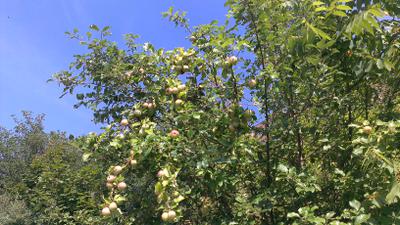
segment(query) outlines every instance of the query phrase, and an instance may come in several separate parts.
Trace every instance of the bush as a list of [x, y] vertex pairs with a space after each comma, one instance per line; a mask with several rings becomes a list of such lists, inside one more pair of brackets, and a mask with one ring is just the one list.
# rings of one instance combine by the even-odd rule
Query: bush
[[31, 213], [29, 209], [27, 207], [24, 201], [18, 199], [14, 197], [7, 193], [3, 193], [5, 194], [0, 195], [0, 224], [3, 225], [21, 225], [32, 224], [31, 217]]

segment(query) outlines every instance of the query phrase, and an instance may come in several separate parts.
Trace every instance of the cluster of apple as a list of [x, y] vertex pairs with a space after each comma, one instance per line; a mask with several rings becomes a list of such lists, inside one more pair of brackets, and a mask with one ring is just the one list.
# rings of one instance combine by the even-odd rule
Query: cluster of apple
[[[130, 118], [140, 118], [143, 114], [142, 110], [140, 110], [140, 107], [137, 107], [137, 108], [130, 112], [129, 115]], [[144, 108], [146, 110], [154, 110], [156, 108], [156, 104], [152, 101], [148, 101], [150, 102], [145, 102], [142, 104], [142, 108]], [[129, 123], [128, 119], [124, 118], [126, 119], [122, 119], [120, 123], [121, 126], [126, 127], [130, 124]]]
[[186, 85], [185, 84], [181, 84], [175, 87], [169, 87], [166, 89], [166, 93], [169, 95], [176, 94], [174, 95], [181, 93], [179, 92], [183, 92], [186, 88]]
[[[159, 182], [156, 184], [155, 191], [159, 203], [164, 203], [164, 210], [162, 214], [161, 215], [161, 219], [165, 222], [171, 222], [175, 221], [177, 214], [173, 209], [171, 209], [169, 202], [169, 198], [167, 194], [166, 195], [166, 190], [167, 186], [171, 183], [173, 183], [175, 177], [171, 175], [167, 169], [161, 169], [157, 174], [158, 179], [159, 177]], [[183, 197], [179, 194], [180, 193], [175, 191], [173, 195], [178, 198], [176, 202], [183, 200]]]
[[[134, 152], [132, 151], [131, 150], [130, 155], [125, 165], [118, 165], [114, 166], [111, 168], [111, 172], [108, 176], [106, 180], [106, 187], [111, 190], [111, 194], [110, 196], [111, 202], [106, 204], [106, 206], [102, 209], [101, 213], [103, 216], [107, 216], [111, 214], [114, 211], [118, 210], [118, 208], [117, 201], [113, 201], [113, 195], [116, 191], [120, 191], [120, 192], [124, 191], [127, 187], [127, 184], [123, 181], [119, 181], [118, 177], [123, 171], [126, 167], [131, 166], [136, 166], [138, 162], [137, 161], [134, 157]], [[121, 123], [123, 122], [122, 120]]]
[[[395, 123], [391, 121], [386, 124], [388, 133], [391, 133], [392, 134], [396, 132], [396, 129], [397, 127]], [[365, 125], [360, 129], [360, 133], [361, 132], [365, 134], [370, 135], [372, 133], [373, 129], [372, 127], [367, 124], [363, 124]]]
[[178, 51], [179, 53], [173, 56], [172, 59], [172, 65], [171, 69], [175, 71], [179, 74], [182, 74], [189, 71], [190, 70], [190, 66], [189, 66], [192, 62], [193, 61], [193, 57], [195, 54], [196, 53], [195, 50], [191, 49], [187, 51], [184, 51], [183, 48], [179, 48]]
[[[175, 87], [170, 87], [166, 89], [166, 93], [169, 95], [180, 95], [181, 92], [185, 91], [186, 87], [186, 85], [185, 84], [181, 84]], [[183, 100], [178, 98], [174, 102], [176, 106], [180, 106], [183, 105], [184, 101]]]
[[234, 132], [240, 129], [248, 126], [247, 124], [251, 119], [253, 117], [254, 113], [252, 110], [248, 109], [245, 110], [241, 107], [235, 104], [233, 104], [228, 110], [228, 114], [231, 120], [231, 122], [228, 127], [230, 131]]
[[[127, 78], [127, 79], [131, 78], [134, 73], [134, 71], [132, 70], [128, 70], [130, 71], [126, 71], [125, 74], [125, 78]], [[141, 74], [144, 74], [145, 72], [146, 71], [142, 68], [139, 68], [138, 72]]]
[[143, 106], [145, 109], [149, 109], [150, 110], [155, 109], [156, 105], [154, 102], [145, 102], [144, 101]]

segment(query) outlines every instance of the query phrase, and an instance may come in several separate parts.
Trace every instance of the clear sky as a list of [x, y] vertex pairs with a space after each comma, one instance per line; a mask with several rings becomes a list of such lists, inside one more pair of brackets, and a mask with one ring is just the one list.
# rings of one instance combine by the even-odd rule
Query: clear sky
[[65, 69], [73, 59], [73, 55], [85, 51], [76, 42], [67, 38], [64, 32], [77, 28], [83, 32], [87, 32], [89, 24], [97, 24], [100, 28], [109, 25], [113, 34], [112, 39], [123, 45], [123, 34], [132, 33], [140, 35], [139, 41], [144, 42], [149, 41], [157, 47], [170, 48], [188, 45], [187, 34], [166, 19], [162, 19], [161, 12], [166, 11], [170, 6], [187, 11], [191, 26], [209, 22], [213, 20], [224, 21], [227, 11], [224, 7], [224, 0], [90, 0], [0, 0], [0, 125], [11, 129], [14, 125], [11, 114], [20, 115], [20, 110], [27, 110], [37, 113], [46, 113], [45, 130], [60, 130], [76, 135], [81, 135], [93, 131], [97, 131], [98, 127], [92, 121], [92, 113], [84, 108], [72, 109], [76, 99], [70, 96], [58, 99], [62, 90], [54, 83], [46, 83], [53, 73]]

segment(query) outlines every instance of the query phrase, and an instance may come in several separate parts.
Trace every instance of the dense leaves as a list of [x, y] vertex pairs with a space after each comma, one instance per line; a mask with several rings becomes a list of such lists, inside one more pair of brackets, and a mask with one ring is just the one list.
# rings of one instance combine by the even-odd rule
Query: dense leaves
[[[107, 217], [111, 202], [123, 202], [118, 213], [110, 211], [110, 219], [129, 218], [143, 224], [157, 224], [161, 221], [185, 224], [379, 224], [396, 223], [398, 215], [397, 203], [400, 189], [397, 173], [398, 142], [396, 138], [399, 115], [399, 34], [398, 8], [393, 1], [374, 2], [342, 0], [328, 1], [292, 1], [228, 0], [229, 16], [235, 22], [219, 25], [215, 22], [191, 28], [184, 14], [171, 9], [163, 15], [188, 31], [192, 47], [187, 49], [179, 48], [171, 50], [157, 49], [149, 43], [137, 45], [133, 35], [128, 35], [127, 48], [123, 49], [103, 38], [86, 40], [77, 33], [72, 34], [88, 47], [89, 53], [77, 56], [70, 70], [56, 74], [55, 78], [65, 87], [64, 93], [73, 93], [76, 87], [84, 87], [87, 91], [76, 94], [80, 104], [93, 108], [97, 121], [111, 123], [102, 134], [91, 136], [85, 149], [90, 160], [96, 161], [109, 170], [108, 175], [117, 177], [106, 184], [110, 189], [103, 206]], [[128, 191], [117, 189], [118, 182], [127, 182]], [[131, 192], [140, 189], [146, 198], [140, 198]], [[99, 34], [102, 38], [109, 33], [107, 28]], [[135, 159], [134, 167], [130, 162]]]
[[[216, 21], [195, 27], [190, 27], [185, 13], [171, 9], [163, 15], [187, 31], [191, 47], [168, 50], [159, 49], [149, 43], [137, 44], [135, 35], [126, 35], [126, 47], [121, 47], [107, 39], [110, 34], [110, 27], [100, 28], [92, 24], [84, 37], [76, 29], [68, 35], [87, 47], [87, 53], [76, 56], [69, 69], [56, 74], [54, 78], [63, 88], [63, 94], [75, 94], [77, 99], [76, 107], [83, 106], [93, 109], [95, 121], [108, 124], [100, 134], [93, 133], [73, 141], [46, 136], [45, 147], [34, 147], [34, 156], [21, 157], [28, 170], [19, 192], [25, 193], [37, 224], [161, 224], [165, 223], [190, 224], [399, 224], [400, 177], [399, 173], [400, 85], [399, 69], [400, 65], [399, 7], [396, 1], [386, 0], [372, 2], [358, 0], [306, 1], [276, 0], [229, 0], [225, 3], [229, 10], [227, 21], [221, 26]], [[8, 152], [9, 146], [22, 140], [31, 140], [34, 128], [20, 138], [12, 139], [7, 132], [2, 132], [1, 156], [21, 160]]]

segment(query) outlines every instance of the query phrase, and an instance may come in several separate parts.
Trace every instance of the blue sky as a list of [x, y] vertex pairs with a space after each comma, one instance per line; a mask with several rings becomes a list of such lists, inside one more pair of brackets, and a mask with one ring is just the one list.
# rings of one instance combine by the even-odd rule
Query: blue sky
[[209, 22], [213, 20], [223, 21], [227, 12], [223, 0], [111, 0], [0, 0], [0, 125], [11, 129], [14, 125], [11, 115], [15, 114], [20, 116], [20, 110], [28, 110], [37, 113], [46, 113], [45, 130], [61, 130], [76, 135], [81, 135], [93, 131], [98, 131], [99, 127], [92, 122], [92, 112], [83, 108], [73, 109], [75, 99], [70, 96], [59, 99], [61, 90], [56, 83], [46, 83], [52, 74], [66, 68], [73, 59], [73, 55], [84, 51], [76, 41], [69, 40], [63, 32], [77, 28], [83, 32], [87, 32], [89, 24], [96, 24], [100, 27], [108, 25], [112, 27], [112, 39], [123, 45], [123, 34], [132, 33], [140, 35], [140, 41], [145, 42], [149, 41], [157, 47], [170, 48], [188, 45], [187, 34], [181, 29], [177, 28], [161, 16], [161, 12], [166, 11], [170, 6], [187, 11], [191, 26]]

